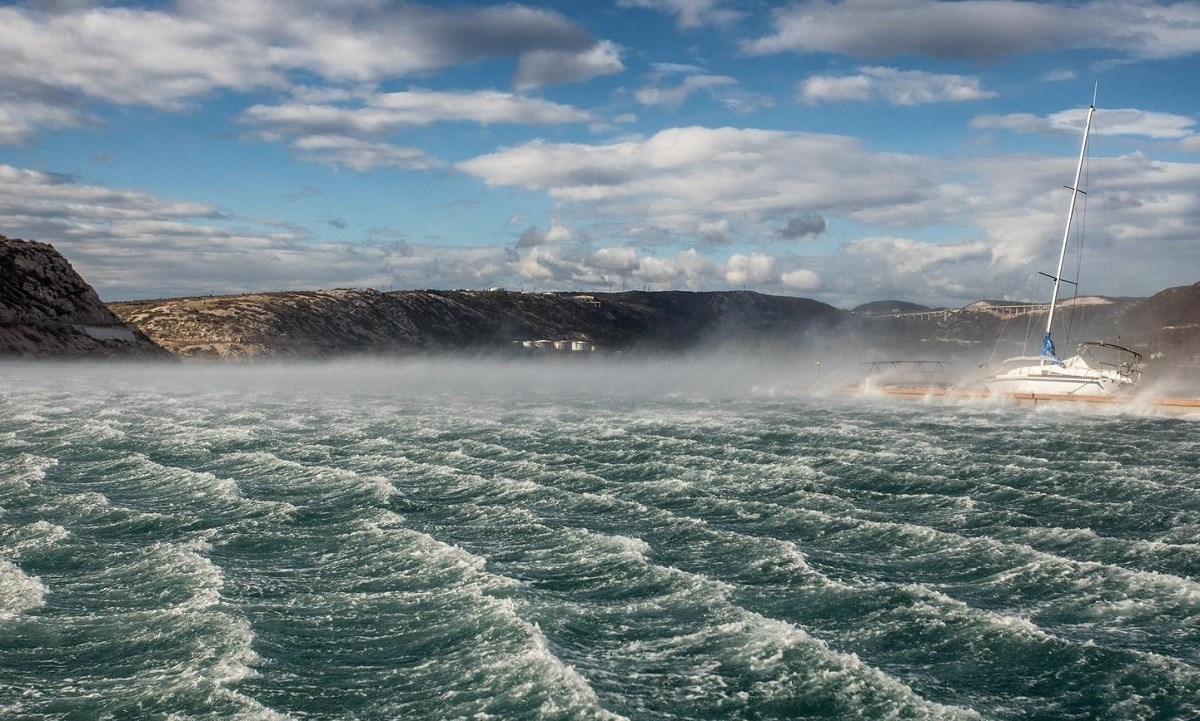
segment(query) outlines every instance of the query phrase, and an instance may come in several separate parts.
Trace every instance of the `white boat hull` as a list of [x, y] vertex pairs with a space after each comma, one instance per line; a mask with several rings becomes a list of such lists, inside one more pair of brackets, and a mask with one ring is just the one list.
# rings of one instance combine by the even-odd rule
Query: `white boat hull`
[[1125, 369], [1109, 365], [1097, 368], [1082, 356], [1075, 356], [1062, 362], [1046, 358], [1012, 360], [1025, 362], [985, 380], [987, 388], [995, 394], [1073, 395], [1101, 397], [1122, 395], [1133, 392], [1137, 385], [1137, 378], [1131, 365]]
[[1060, 375], [1043, 375], [1015, 376], [1001, 375], [989, 379], [988, 386], [994, 393], [1009, 394], [1061, 395], [1107, 396], [1119, 395], [1131, 389], [1131, 384], [1121, 383], [1113, 379], [1100, 377], [1083, 377], [1066, 374]]

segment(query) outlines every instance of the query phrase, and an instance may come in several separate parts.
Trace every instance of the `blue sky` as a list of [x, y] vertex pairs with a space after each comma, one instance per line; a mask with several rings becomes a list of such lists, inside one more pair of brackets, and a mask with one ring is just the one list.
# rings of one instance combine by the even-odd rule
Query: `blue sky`
[[422, 4], [376, 0], [185, 0], [133, 3], [39, 0], [0, 7], [0, 234], [52, 242], [108, 300], [326, 287], [578, 290], [742, 288], [811, 297], [845, 307], [885, 297], [956, 306], [981, 298], [1043, 300], [1049, 292], [1037, 271], [1053, 271], [1085, 110], [1099, 82], [1084, 223], [1069, 266], [1086, 294], [1141, 295], [1200, 280], [1200, 7], [1196, 2], [965, 0], [802, 0], [792, 3], [656, 0]]

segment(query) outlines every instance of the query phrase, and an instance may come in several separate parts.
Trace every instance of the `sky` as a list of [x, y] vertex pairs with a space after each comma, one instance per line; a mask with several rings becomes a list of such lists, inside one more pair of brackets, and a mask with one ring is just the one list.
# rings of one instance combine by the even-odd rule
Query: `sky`
[[166, 2], [32, 1], [0, 4], [0, 234], [52, 243], [107, 300], [341, 287], [578, 291], [742, 289], [814, 298], [841, 307], [890, 298], [952, 308], [980, 299], [1047, 301], [1058, 255], [1087, 106], [1097, 98], [1081, 207], [1063, 276], [1078, 281], [1080, 294], [1143, 296], [1200, 279], [1200, 2], [1150, 0], [1027, 1], [1023, 0], [798, 0], [790, 3], [675, 0], [420, 3], [385, 0], [177, 0]]

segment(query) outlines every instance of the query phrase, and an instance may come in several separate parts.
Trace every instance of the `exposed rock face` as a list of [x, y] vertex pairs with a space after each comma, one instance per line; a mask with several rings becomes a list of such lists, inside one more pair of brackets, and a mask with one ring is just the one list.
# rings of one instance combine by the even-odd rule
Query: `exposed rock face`
[[127, 326], [102, 303], [93, 289], [78, 275], [65, 258], [50, 245], [0, 236], [0, 357], [166, 357], [166, 353], [137, 329]]
[[181, 356], [220, 358], [273, 358], [329, 356], [351, 353], [395, 353], [456, 350], [486, 352], [511, 349], [514, 340], [588, 340], [605, 349], [677, 349], [701, 343], [791, 337], [816, 327], [844, 322], [850, 314], [812, 300], [742, 292], [708, 293], [668, 292], [577, 295], [569, 293], [538, 294], [503, 291], [380, 291], [334, 290], [113, 303], [110, 308], [125, 321], [137, 325], [162, 346]]
[[1153, 350], [1150, 351], [1175, 357], [1190, 358], [1200, 361], [1200, 282], [1194, 285], [1171, 288], [1160, 292], [1138, 304], [1122, 323], [1123, 332], [1133, 341]]

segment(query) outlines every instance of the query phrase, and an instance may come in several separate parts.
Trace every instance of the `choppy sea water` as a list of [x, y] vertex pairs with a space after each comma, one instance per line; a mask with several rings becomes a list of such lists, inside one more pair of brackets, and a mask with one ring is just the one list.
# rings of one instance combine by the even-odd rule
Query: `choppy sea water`
[[294, 367], [12, 365], [0, 367], [0, 713], [4, 719], [178, 718], [417, 719], [1187, 719], [1200, 716], [1200, 422], [1122, 414], [1092, 415], [981, 404], [941, 405], [771, 392], [790, 372], [717, 360], [611, 364], [368, 363]]

